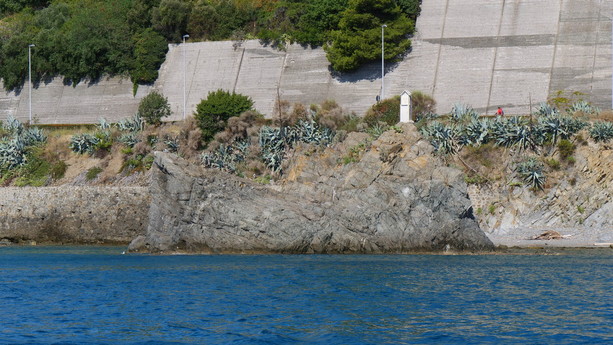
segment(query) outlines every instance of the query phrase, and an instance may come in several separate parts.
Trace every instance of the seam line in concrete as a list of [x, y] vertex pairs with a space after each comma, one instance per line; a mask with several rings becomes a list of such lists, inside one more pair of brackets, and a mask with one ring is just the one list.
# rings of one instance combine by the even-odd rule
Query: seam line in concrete
[[242, 51], [241, 56], [239, 62], [239, 64], [235, 78], [234, 84], [233, 87], [233, 93], [235, 93], [236, 88], [241, 69], [245, 51], [245, 49], [246, 48], [242, 47]]
[[554, 77], [554, 71], [556, 59], [558, 44], [558, 42], [560, 34], [560, 29], [562, 17], [563, 9], [563, 5], [564, 0], [560, 0], [560, 4], [558, 21], [557, 23], [556, 34], [554, 42], [552, 61], [549, 77], [550, 78], [547, 92], [547, 96], [548, 98], [551, 94], [551, 89]]
[[598, 8], [598, 17], [596, 35], [594, 47], [591, 76], [590, 81], [590, 93], [589, 100], [591, 104], [593, 100], [594, 77], [596, 62], [596, 58], [598, 51], [599, 45], [599, 41], [601, 29], [600, 21], [602, 9], [602, 0], [599, 1], [600, 5]]
[[443, 42], [445, 28], [448, 10], [449, 0], [446, 0], [444, 13], [443, 16], [443, 22], [441, 30], [440, 41], [438, 49], [438, 52], [436, 65], [433, 82], [431, 94], [433, 98], [435, 95], [437, 83], [439, 69]]
[[[194, 67], [193, 71], [192, 71], [190, 80], [189, 89], [187, 90], [186, 103], [189, 104], [189, 98], [195, 77], [196, 71], [196, 65], [195, 64]], [[199, 60], [201, 50], [198, 50], [198, 52], [197, 57], [195, 61], [198, 62]]]
[[493, 82], [496, 69], [497, 56], [497, 52], [500, 45], [500, 36], [502, 23], [504, 16], [504, 12], [506, 1], [507, 0], [503, 0], [502, 5], [500, 18], [497, 32], [496, 41], [496, 45], [494, 48], [494, 54], [492, 67], [490, 81], [488, 99], [486, 104], [485, 113], [486, 114], [488, 113], [490, 105], [493, 86]]

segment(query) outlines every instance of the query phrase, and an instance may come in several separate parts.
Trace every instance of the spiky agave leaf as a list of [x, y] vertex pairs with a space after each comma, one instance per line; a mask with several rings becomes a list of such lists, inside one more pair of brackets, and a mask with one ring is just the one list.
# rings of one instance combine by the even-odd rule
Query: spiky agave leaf
[[596, 107], [593, 107], [592, 105], [585, 101], [581, 100], [574, 103], [566, 110], [570, 114], [574, 114], [579, 112], [582, 113], [590, 115], [596, 115], [600, 113], [600, 109]]
[[539, 104], [539, 108], [533, 113], [533, 115], [542, 116], [556, 116], [560, 115], [559, 111], [555, 108], [548, 104], [543, 102]]
[[97, 144], [99, 143], [100, 139], [90, 134], [84, 133], [86, 134], [79, 134], [72, 136], [70, 142], [69, 146], [72, 150], [74, 152], [81, 154], [87, 153], [92, 154]]
[[533, 157], [531, 157], [519, 163], [518, 163], [515, 170], [525, 183], [529, 186], [536, 189], [543, 189], [547, 177], [543, 173], [543, 164]]
[[451, 119], [455, 122], [464, 122], [462, 121], [477, 119], [478, 115], [476, 111], [469, 105], [461, 103], [457, 103], [452, 106], [452, 109], [450, 115]]
[[613, 139], [613, 123], [609, 122], [595, 122], [589, 131], [591, 137], [597, 142], [606, 142]]

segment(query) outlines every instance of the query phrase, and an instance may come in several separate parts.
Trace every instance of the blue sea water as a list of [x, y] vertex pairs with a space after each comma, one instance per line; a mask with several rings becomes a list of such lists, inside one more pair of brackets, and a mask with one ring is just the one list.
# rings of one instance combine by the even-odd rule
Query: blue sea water
[[557, 255], [403, 255], [394, 256], [312, 255], [179, 256], [121, 255], [122, 247], [9, 247], [0, 249], [0, 344], [598, 344], [613, 343], [613, 256], [610, 251], [573, 252]]

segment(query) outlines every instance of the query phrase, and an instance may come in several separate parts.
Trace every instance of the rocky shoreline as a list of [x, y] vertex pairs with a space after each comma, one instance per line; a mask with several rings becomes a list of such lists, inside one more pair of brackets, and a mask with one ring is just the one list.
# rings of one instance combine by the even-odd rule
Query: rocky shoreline
[[[190, 164], [171, 154], [157, 153], [153, 169], [151, 188], [152, 202], [147, 233], [131, 242], [130, 251], [162, 252], [247, 253], [400, 253], [420, 251], [491, 251], [495, 247], [479, 228], [474, 216], [461, 171], [447, 167], [432, 155], [432, 147], [417, 132], [413, 125], [405, 124], [398, 130], [387, 131], [360, 154], [359, 160], [344, 164], [342, 158], [369, 138], [363, 133], [352, 133], [342, 143], [314, 152], [311, 147], [298, 148], [288, 165], [284, 179], [273, 185], [262, 185], [227, 173]], [[302, 150], [310, 151], [307, 156]]]
[[[129, 244], [130, 251], [166, 253], [351, 253], [487, 252], [496, 248], [609, 248], [613, 240], [613, 219], [610, 215], [613, 157], [610, 150], [587, 146], [578, 149], [576, 166], [571, 172], [574, 185], [565, 180], [543, 192], [530, 191], [523, 187], [466, 185], [461, 171], [445, 164], [432, 154], [432, 147], [418, 134], [413, 125], [405, 124], [398, 129], [389, 131], [366, 147], [367, 134], [353, 133], [335, 146], [318, 150], [308, 146], [297, 148], [286, 166], [285, 178], [268, 185], [262, 185], [233, 175], [191, 164], [171, 154], [157, 153], [149, 187], [107, 186], [66, 186], [31, 188], [0, 187], [0, 245], [21, 244]], [[546, 240], [533, 238], [548, 230], [557, 230], [561, 238]], [[343, 158], [358, 147], [362, 148], [357, 161], [343, 164]], [[488, 207], [492, 212], [478, 212]]]

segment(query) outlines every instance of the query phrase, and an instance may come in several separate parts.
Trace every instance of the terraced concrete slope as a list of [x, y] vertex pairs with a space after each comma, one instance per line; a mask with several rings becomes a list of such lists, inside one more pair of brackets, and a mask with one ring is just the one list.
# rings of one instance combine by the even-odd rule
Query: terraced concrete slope
[[[446, 113], [457, 102], [470, 104], [482, 114], [492, 114], [499, 105], [509, 114], [527, 113], [558, 90], [581, 91], [585, 99], [602, 108], [610, 109], [612, 102], [612, 32], [613, 0], [424, 0], [413, 43], [413, 50], [400, 63], [386, 65], [384, 96], [399, 94], [404, 90], [420, 90], [434, 96], [438, 103], [438, 113]], [[370, 106], [381, 91], [381, 64], [377, 62], [364, 67], [359, 72], [338, 76], [331, 73], [323, 50], [291, 45], [284, 51], [263, 46], [257, 41], [248, 41], [237, 47], [231, 42], [205, 42], [171, 46], [158, 80], [153, 87], [141, 87], [134, 97], [130, 81], [112, 78], [91, 85], [84, 83], [74, 88], [65, 85], [58, 79], [34, 89], [32, 96], [33, 117], [40, 123], [92, 123], [102, 116], [113, 121], [134, 114], [141, 98], [153, 88], [163, 92], [169, 99], [176, 120], [183, 118], [184, 95], [186, 99], [186, 114], [190, 116], [198, 103], [210, 92], [220, 88], [251, 95], [259, 112], [271, 117], [277, 99], [308, 104], [331, 99], [360, 115]], [[21, 119], [28, 119], [28, 88], [20, 93], [0, 93], [0, 120], [11, 114]]]

